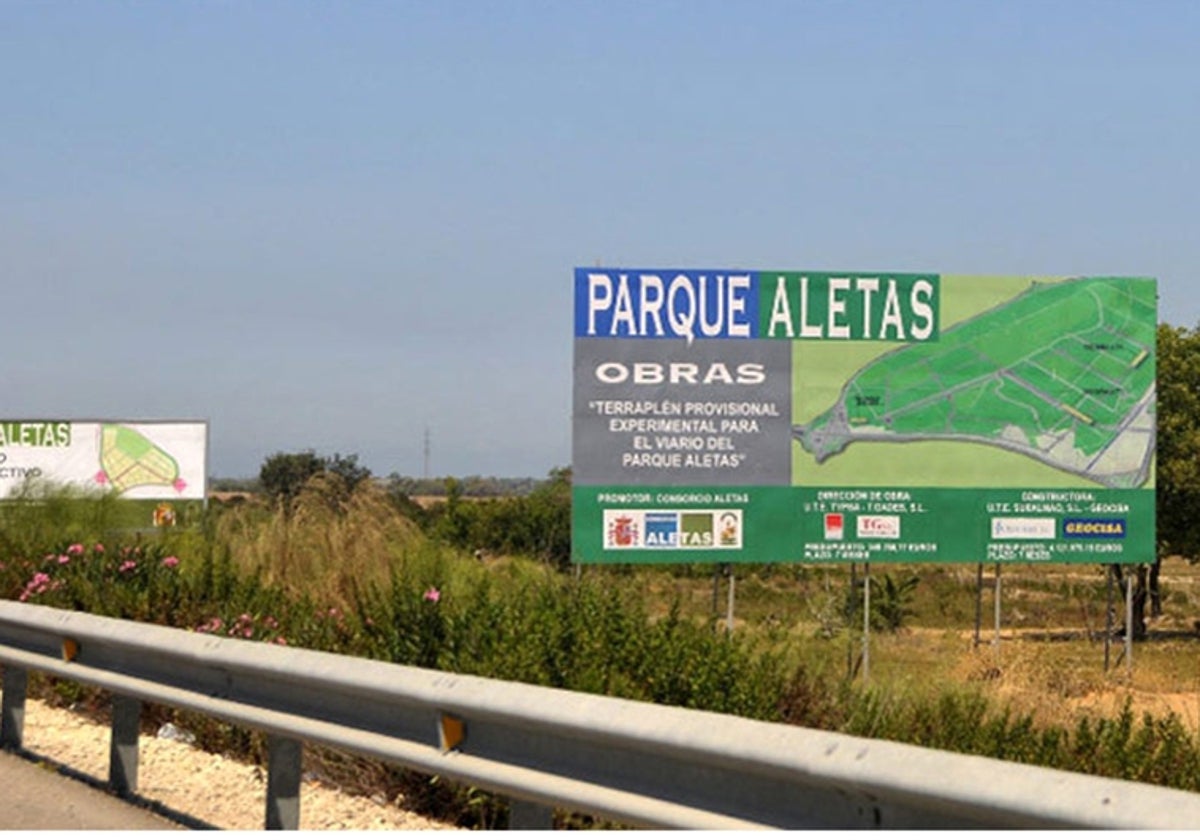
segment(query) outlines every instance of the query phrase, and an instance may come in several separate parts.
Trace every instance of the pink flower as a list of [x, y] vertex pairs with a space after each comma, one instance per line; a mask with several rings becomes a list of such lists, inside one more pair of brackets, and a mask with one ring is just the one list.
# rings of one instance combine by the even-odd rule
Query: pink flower
[[223, 623], [220, 617], [214, 617], [196, 629], [203, 633], [212, 633], [217, 632], [222, 628]]
[[176, 556], [172, 555], [162, 558], [161, 565], [167, 568], [173, 568], [179, 565], [179, 560]]
[[52, 581], [48, 574], [41, 572], [37, 572], [33, 576], [27, 583], [24, 589], [18, 599], [23, 602], [32, 596], [44, 593], [50, 590], [58, 589], [61, 584]]
[[66, 552], [71, 555], [81, 555], [84, 551], [83, 545], [79, 543], [76, 543], [69, 546]]
[[94, 547], [94, 552], [98, 554], [103, 554], [105, 551], [105, 546], [101, 543], [97, 542]]
[[57, 563], [60, 565], [67, 565], [70, 561], [70, 557], [65, 554], [57, 556]]
[[273, 642], [278, 645], [287, 646], [287, 640], [282, 636], [278, 636]]
[[119, 572], [123, 573], [135, 570], [137, 567], [136, 561], [132, 560], [126, 560], [119, 568]]
[[430, 587], [423, 595], [424, 600], [435, 603], [440, 602], [441, 593], [436, 587]]

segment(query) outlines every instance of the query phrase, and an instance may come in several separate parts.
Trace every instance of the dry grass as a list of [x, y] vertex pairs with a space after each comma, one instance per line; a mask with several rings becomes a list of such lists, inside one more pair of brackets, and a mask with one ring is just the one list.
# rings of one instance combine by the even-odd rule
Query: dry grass
[[[1082, 714], [1111, 716], [1129, 701], [1135, 713], [1174, 714], [1200, 735], [1200, 567], [1172, 557], [1163, 566], [1164, 615], [1149, 622], [1149, 638], [1134, 644], [1132, 676], [1124, 659], [1124, 637], [1110, 639], [1108, 670], [1105, 666], [1106, 589], [1104, 572], [1098, 566], [1004, 567], [1001, 579], [1001, 632], [997, 645], [994, 621], [994, 565], [985, 569], [979, 645], [975, 640], [976, 566], [875, 567], [872, 577], [920, 575], [911, 616], [899, 633], [872, 633], [870, 641], [870, 684], [901, 696], [933, 696], [947, 688], [970, 687], [1044, 724], [1070, 725]], [[760, 571], [737, 569], [736, 631], [776, 647], [805, 667], [843, 676], [855, 668], [861, 681], [861, 619], [850, 625], [842, 612], [848, 588], [849, 569], [833, 567]], [[701, 575], [671, 577], [666, 571], [638, 570], [651, 601], [664, 604], [678, 596], [685, 611], [696, 619], [713, 616], [712, 578]], [[1120, 590], [1115, 593], [1115, 629], [1119, 632], [1124, 620]], [[716, 611], [720, 620], [725, 616], [727, 584], [722, 580]]]
[[1083, 715], [1111, 717], [1129, 703], [1137, 716], [1146, 711], [1156, 716], [1175, 713], [1190, 730], [1200, 735], [1200, 636], [1161, 629], [1161, 620], [1146, 640], [1133, 644], [1132, 670], [1126, 660], [1123, 637], [1110, 640], [1106, 670], [1104, 637], [1080, 627], [1048, 630], [1024, 628], [1002, 631], [997, 642], [993, 628], [986, 628], [977, 647], [973, 631], [923, 630], [917, 629], [891, 636], [872, 637], [871, 682], [906, 691], [935, 691], [948, 686], [975, 686], [1000, 704], [1030, 715], [1040, 724], [1070, 726]]
[[317, 477], [300, 495], [289, 513], [280, 506], [269, 508], [260, 504], [248, 504], [228, 512], [219, 521], [218, 538], [230, 547], [234, 564], [243, 571], [256, 574], [265, 585], [277, 585], [294, 594], [319, 592], [326, 600], [346, 606], [354, 587], [369, 583], [385, 583], [391, 563], [417, 547], [425, 540], [418, 527], [398, 514], [383, 491], [370, 482], [364, 482], [347, 498], [340, 502]]

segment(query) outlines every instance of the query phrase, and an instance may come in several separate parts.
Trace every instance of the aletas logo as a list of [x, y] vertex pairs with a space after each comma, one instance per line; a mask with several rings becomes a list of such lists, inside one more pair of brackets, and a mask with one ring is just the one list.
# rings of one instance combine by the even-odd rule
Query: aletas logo
[[845, 518], [843, 513], [829, 513], [824, 515], [824, 538], [827, 540], [843, 540], [844, 536]]
[[647, 548], [678, 548], [678, 514], [671, 512], [646, 512], [645, 517], [645, 543]]
[[709, 512], [695, 512], [689, 511], [681, 513], [682, 546], [687, 547], [709, 547], [714, 544], [713, 535], [713, 514]]

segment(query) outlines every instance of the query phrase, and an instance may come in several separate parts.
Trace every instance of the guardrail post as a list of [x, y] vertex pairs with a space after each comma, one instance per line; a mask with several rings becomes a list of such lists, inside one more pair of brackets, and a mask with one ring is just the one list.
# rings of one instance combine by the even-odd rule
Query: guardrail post
[[23, 741], [23, 729], [27, 688], [27, 671], [9, 664], [4, 666], [2, 686], [3, 695], [0, 704], [0, 747], [7, 749], [20, 749]]
[[519, 800], [510, 800], [509, 830], [553, 830], [553, 808], [537, 803]]
[[302, 745], [299, 741], [270, 734], [268, 738], [268, 779], [266, 801], [266, 830], [298, 830], [299, 826]]
[[109, 784], [115, 793], [124, 796], [136, 791], [138, 782], [138, 744], [140, 721], [141, 702], [134, 698], [117, 695], [112, 698], [112, 725], [110, 747]]

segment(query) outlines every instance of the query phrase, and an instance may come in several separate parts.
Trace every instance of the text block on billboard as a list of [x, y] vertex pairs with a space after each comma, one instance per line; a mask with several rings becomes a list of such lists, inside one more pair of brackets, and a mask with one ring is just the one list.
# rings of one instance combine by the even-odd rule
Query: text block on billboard
[[579, 563], [717, 562], [1153, 562], [1155, 549], [1154, 510], [1156, 282], [1147, 278], [982, 276], [897, 273], [580, 268], [575, 271], [573, 441], [573, 550]]
[[207, 424], [203, 422], [70, 421], [56, 420], [0, 420], [0, 500], [19, 492], [27, 481], [39, 481], [87, 490], [108, 491], [128, 499], [204, 499], [206, 487]]

